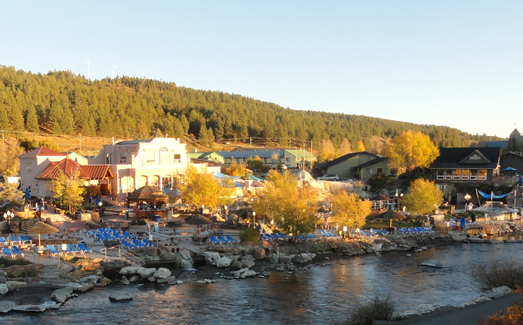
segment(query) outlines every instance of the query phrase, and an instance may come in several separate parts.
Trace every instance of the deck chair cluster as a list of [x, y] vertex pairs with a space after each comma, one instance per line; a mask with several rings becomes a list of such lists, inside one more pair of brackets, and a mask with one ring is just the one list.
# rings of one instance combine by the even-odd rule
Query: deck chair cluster
[[208, 240], [212, 245], [231, 244], [236, 244], [240, 242], [230, 236], [210, 236]]
[[404, 228], [399, 228], [395, 231], [400, 234], [407, 235], [419, 234], [434, 233], [434, 230], [428, 228], [422, 227], [412, 227], [408, 228], [406, 227], [402, 227]]
[[0, 237], [0, 245], [2, 245], [4, 246], [9, 244], [9, 238], [12, 244], [20, 245], [25, 244], [27, 243], [32, 244], [32, 240], [25, 235], [20, 235], [18, 238], [13, 235], [9, 236], [11, 237], [7, 237], [7, 239], [1, 236]]

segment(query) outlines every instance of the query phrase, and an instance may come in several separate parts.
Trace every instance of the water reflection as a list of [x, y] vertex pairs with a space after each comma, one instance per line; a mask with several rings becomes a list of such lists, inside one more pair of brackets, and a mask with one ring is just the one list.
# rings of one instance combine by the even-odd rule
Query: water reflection
[[[292, 273], [272, 271], [270, 278], [226, 281], [210, 284], [195, 283], [177, 286], [147, 283], [142, 285], [112, 286], [102, 289], [98, 288], [66, 303], [60, 310], [46, 312], [39, 315], [26, 315], [14, 312], [2, 317], [2, 323], [56, 323], [173, 324], [323, 324], [339, 318], [358, 302], [376, 296], [383, 297], [389, 295], [401, 311], [422, 304], [444, 304], [459, 305], [478, 296], [480, 292], [477, 285], [471, 280], [472, 265], [505, 256], [523, 260], [522, 244], [465, 244], [461, 245], [433, 248], [420, 253], [398, 252], [384, 252], [380, 257], [373, 255], [329, 261], [331, 266], [315, 266], [310, 269]], [[110, 303], [108, 296], [114, 291], [128, 291], [134, 298], [131, 302]], [[445, 267], [441, 269], [425, 267], [419, 264], [430, 259], [439, 260]]]

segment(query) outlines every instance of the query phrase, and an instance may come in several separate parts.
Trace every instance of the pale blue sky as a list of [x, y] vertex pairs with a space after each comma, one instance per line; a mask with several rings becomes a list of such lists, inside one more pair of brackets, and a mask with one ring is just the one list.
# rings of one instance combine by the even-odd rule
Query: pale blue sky
[[398, 1], [246, 1], [5, 1], [1, 0], [0, 64], [37, 72], [70, 69], [87, 76], [86, 60], [90, 59], [90, 75], [92, 80], [110, 76], [117, 65], [119, 75], [136, 76], [175, 82], [179, 86], [236, 93], [298, 110], [311, 110], [363, 115], [424, 124], [448, 125], [468, 132], [508, 137], [515, 124], [523, 131], [523, 1]]

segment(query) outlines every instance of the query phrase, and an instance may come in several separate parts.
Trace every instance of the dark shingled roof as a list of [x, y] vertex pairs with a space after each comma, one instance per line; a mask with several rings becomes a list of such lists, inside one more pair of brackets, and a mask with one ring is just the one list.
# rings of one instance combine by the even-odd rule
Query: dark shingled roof
[[361, 154], [367, 154], [372, 156], [379, 157], [375, 155], [365, 151], [361, 152], [358, 152], [350, 153], [346, 155], [339, 157], [328, 162], [320, 164], [317, 164], [316, 166], [321, 169], [330, 167], [340, 163], [351, 158]]
[[[456, 148], [439, 148], [440, 156], [430, 165], [429, 169], [471, 169], [475, 168], [490, 169], [496, 169], [500, 156], [501, 148], [497, 147], [458, 147]], [[468, 162], [462, 162], [468, 157], [475, 153], [479, 156], [483, 156], [489, 160], [487, 161], [482, 160], [476, 163]]]
[[368, 166], [370, 166], [387, 159], [387, 157], [379, 157], [361, 164], [357, 166], [352, 167], [351, 169], [357, 169], [364, 168]]

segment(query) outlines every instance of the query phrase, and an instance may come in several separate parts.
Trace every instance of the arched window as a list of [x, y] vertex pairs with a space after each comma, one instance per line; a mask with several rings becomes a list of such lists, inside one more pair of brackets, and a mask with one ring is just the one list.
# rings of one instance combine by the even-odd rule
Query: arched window
[[166, 147], [162, 147], [160, 150], [160, 164], [170, 164], [170, 160], [169, 149]]

